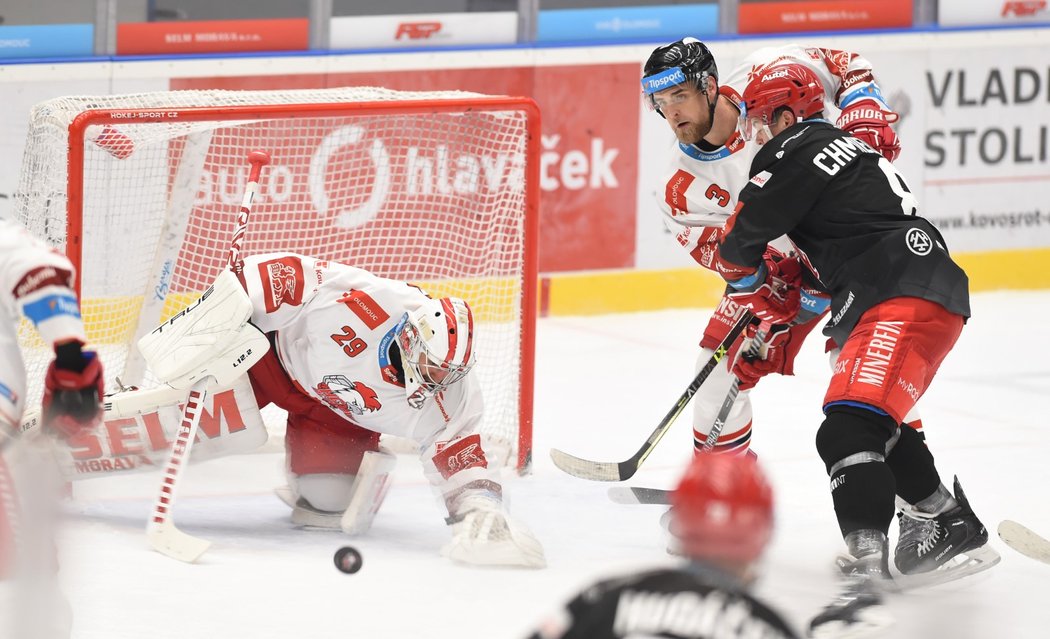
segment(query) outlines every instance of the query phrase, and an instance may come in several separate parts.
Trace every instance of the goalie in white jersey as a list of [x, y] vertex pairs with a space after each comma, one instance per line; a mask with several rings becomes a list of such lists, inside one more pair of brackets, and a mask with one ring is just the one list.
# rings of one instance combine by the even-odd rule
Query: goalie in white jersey
[[294, 521], [306, 525], [339, 527], [348, 532], [363, 532], [381, 502], [394, 457], [378, 450], [380, 434], [396, 435], [418, 442], [425, 473], [446, 504], [454, 540], [444, 551], [451, 559], [465, 564], [540, 567], [545, 564], [542, 547], [528, 529], [509, 515], [503, 503], [499, 474], [506, 453], [481, 432], [484, 403], [473, 366], [476, 360], [473, 312], [464, 300], [452, 297], [432, 299], [412, 285], [379, 277], [356, 267], [285, 253], [254, 256], [244, 261], [244, 283], [252, 304], [251, 322], [269, 336], [273, 348], [248, 371], [259, 405], [275, 404], [289, 411], [286, 447]]
[[[55, 571], [54, 541], [55, 505], [63, 487], [46, 437], [66, 439], [94, 428], [102, 418], [103, 370], [95, 353], [82, 349], [86, 340], [77, 297], [73, 290], [73, 267], [66, 258], [53, 251], [18, 224], [0, 218], [0, 636], [33, 639], [53, 639], [69, 637], [71, 620], [66, 602], [59, 591]], [[56, 354], [45, 376], [41, 426], [23, 433], [21, 421], [25, 405], [26, 373], [18, 341], [18, 326], [23, 317], [33, 324], [42, 341]]]

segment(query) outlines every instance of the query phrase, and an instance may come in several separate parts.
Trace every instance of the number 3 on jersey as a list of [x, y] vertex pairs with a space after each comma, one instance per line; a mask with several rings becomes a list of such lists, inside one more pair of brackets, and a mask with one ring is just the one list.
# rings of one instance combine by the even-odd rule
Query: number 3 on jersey
[[710, 184], [705, 192], [705, 196], [709, 199], [716, 202], [720, 207], [728, 207], [731, 198], [730, 193], [716, 184]]

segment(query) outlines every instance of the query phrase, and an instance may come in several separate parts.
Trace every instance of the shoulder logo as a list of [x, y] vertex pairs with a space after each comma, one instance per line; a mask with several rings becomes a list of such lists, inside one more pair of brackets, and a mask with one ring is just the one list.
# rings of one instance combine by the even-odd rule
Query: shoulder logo
[[931, 239], [927, 233], [921, 229], [917, 228], [911, 228], [906, 235], [906, 242], [909, 250], [915, 254], [920, 256], [924, 256], [930, 253], [932, 249], [933, 243]]
[[314, 388], [317, 397], [332, 409], [340, 412], [349, 418], [380, 410], [382, 406], [375, 391], [361, 382], [353, 381], [342, 375], [324, 375], [321, 383]]
[[764, 170], [751, 178], [750, 183], [753, 184], [759, 188], [762, 188], [765, 184], [770, 179], [771, 175], [770, 171]]
[[304, 283], [304, 275], [301, 261], [295, 257], [288, 256], [260, 263], [258, 267], [262, 284], [266, 313], [274, 313], [283, 303], [298, 307], [302, 302]]

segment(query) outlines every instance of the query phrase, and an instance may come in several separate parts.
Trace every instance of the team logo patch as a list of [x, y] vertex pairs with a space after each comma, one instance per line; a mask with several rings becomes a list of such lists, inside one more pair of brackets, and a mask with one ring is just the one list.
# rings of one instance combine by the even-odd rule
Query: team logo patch
[[320, 383], [314, 389], [317, 396], [329, 407], [342, 413], [351, 418], [380, 410], [382, 406], [375, 391], [366, 385], [360, 382], [351, 381], [343, 375], [325, 375]]
[[339, 301], [346, 305], [352, 312], [360, 318], [363, 323], [371, 329], [375, 330], [390, 318], [389, 314], [370, 296], [363, 291], [357, 290], [351, 290], [344, 295]]
[[301, 261], [297, 258], [291, 257], [283, 257], [278, 259], [262, 262], [259, 266], [259, 272], [263, 287], [263, 293], [266, 311], [270, 313], [276, 311], [283, 303], [298, 307], [302, 302], [304, 283], [304, 275]]
[[924, 256], [930, 253], [933, 246], [933, 242], [927, 233], [921, 229], [917, 228], [912, 228], [907, 233], [905, 238], [909, 250], [915, 254], [920, 256]]
[[450, 442], [438, 442], [437, 447], [437, 453], [432, 460], [444, 479], [448, 479], [453, 475], [464, 470], [475, 467], [488, 468], [488, 463], [481, 445], [480, 435], [475, 434]]

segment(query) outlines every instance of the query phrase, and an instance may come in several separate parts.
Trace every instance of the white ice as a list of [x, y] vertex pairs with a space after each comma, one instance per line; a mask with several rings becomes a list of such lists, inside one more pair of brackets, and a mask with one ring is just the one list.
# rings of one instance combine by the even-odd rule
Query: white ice
[[[372, 638], [512, 638], [524, 636], [540, 618], [589, 581], [635, 568], [675, 562], [665, 554], [659, 506], [622, 506], [608, 501], [605, 484], [573, 479], [554, 468], [547, 455], [551, 446], [598, 460], [624, 460], [636, 450], [691, 380], [696, 342], [709, 312], [691, 310], [540, 320], [538, 330], [534, 473], [507, 483], [513, 511], [533, 528], [546, 547], [549, 568], [533, 571], [457, 568], [437, 553], [448, 536], [441, 512], [414, 459], [401, 457], [395, 483], [370, 533], [360, 538], [292, 528], [288, 509], [271, 493], [283, 480], [280, 454], [255, 454], [217, 460], [188, 468], [175, 517], [182, 529], [215, 542], [196, 566], [179, 563], [149, 550], [143, 530], [158, 476], [138, 475], [79, 483], [62, 541], [63, 577], [75, 611], [75, 639], [251, 638], [255, 639]], [[1050, 367], [1050, 292], [977, 294], [972, 319], [921, 405], [928, 439], [946, 486], [956, 472], [991, 535], [1001, 519], [1015, 519], [1049, 537]], [[758, 591], [800, 629], [834, 591], [832, 559], [842, 549], [822, 465], [812, 445], [829, 368], [816, 335], [804, 347], [794, 377], [765, 379], [753, 396], [755, 412], [754, 447], [776, 484], [778, 525]], [[1021, 556], [994, 538], [1003, 562], [982, 576], [889, 599], [898, 624], [888, 636], [912, 638], [1050, 637], [1050, 567]], [[631, 482], [638, 485], [670, 487], [691, 454], [689, 419], [685, 414]], [[365, 563], [357, 575], [343, 575], [333, 567], [332, 552], [348, 543], [360, 549]]]

